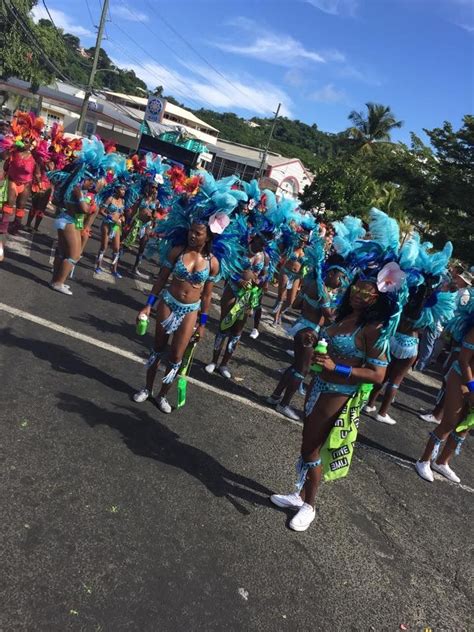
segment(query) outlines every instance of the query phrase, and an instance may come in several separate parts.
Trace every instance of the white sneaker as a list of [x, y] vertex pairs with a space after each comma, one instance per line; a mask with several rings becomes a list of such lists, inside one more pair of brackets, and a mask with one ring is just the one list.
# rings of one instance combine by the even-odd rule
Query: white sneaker
[[221, 365], [218, 370], [221, 375], [227, 379], [229, 379], [232, 377], [230, 372], [227, 366], [223, 366]]
[[372, 413], [376, 411], [376, 407], [375, 405], [373, 406], [365, 405], [363, 408], [363, 412], [368, 413]]
[[140, 278], [147, 279], [149, 279], [150, 278], [148, 274], [144, 273], [143, 273], [137, 269], [134, 271], [134, 275]]
[[157, 404], [161, 412], [168, 414], [172, 412], [172, 408], [168, 401], [165, 397], [159, 397]]
[[259, 336], [260, 335], [258, 330], [255, 328], [253, 328], [249, 335], [250, 335], [250, 338], [255, 339], [257, 339]]
[[152, 394], [147, 388], [144, 388], [139, 391], [133, 395], [133, 400], [138, 403], [141, 403], [147, 400]]
[[291, 349], [287, 349], [286, 352], [290, 357], [294, 357], [295, 355], [295, 354], [294, 350]]
[[420, 477], [430, 482], [434, 482], [434, 478], [429, 461], [416, 461], [415, 468]]
[[51, 283], [50, 285], [51, 289], [64, 294], [67, 295], [73, 295], [73, 293], [69, 288], [69, 287], [64, 284], [56, 283]]
[[276, 409], [276, 411], [290, 419], [296, 421], [300, 421], [300, 417], [299, 416], [289, 405], [285, 406], [283, 406], [279, 404], [277, 404]]
[[420, 414], [419, 417], [426, 422], [431, 423], [439, 424], [440, 422], [440, 420], [436, 418], [433, 414], [429, 413], [425, 414]]
[[215, 371], [216, 367], [216, 364], [212, 363], [209, 364], [205, 366], [205, 371], [210, 374], [211, 374]]
[[456, 483], [460, 483], [460, 479], [450, 467], [448, 464], [439, 464], [434, 461], [431, 464], [431, 469], [442, 475], [449, 480]]
[[275, 397], [272, 396], [274, 395], [270, 395], [270, 396], [266, 398], [266, 402], [271, 405], [275, 406], [278, 405], [281, 401], [283, 396]]
[[384, 423], [390, 425], [395, 425], [397, 422], [387, 414], [383, 415], [377, 414], [375, 417], [376, 420], [382, 423]]
[[287, 495], [276, 494], [270, 495], [270, 501], [276, 506], [284, 508], [299, 509], [303, 506], [304, 502], [298, 493], [292, 493]]
[[298, 531], [305, 531], [310, 525], [315, 518], [315, 509], [310, 505], [306, 503], [303, 503], [302, 507], [289, 523], [289, 527], [293, 530]]

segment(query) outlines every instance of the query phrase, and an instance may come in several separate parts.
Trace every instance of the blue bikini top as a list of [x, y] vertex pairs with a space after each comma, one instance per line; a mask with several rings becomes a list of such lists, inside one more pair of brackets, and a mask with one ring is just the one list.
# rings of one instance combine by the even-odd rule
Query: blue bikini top
[[306, 259], [304, 256], [299, 257], [295, 254], [297, 253], [292, 253], [289, 258], [290, 261], [299, 263], [302, 265], [303, 265]]
[[250, 269], [251, 267], [252, 272], [258, 273], [262, 271], [264, 268], [264, 260], [262, 259], [263, 260], [256, 262], [258, 263], [251, 264]]
[[111, 213], [122, 213], [123, 211], [123, 206], [118, 206], [113, 203], [111, 203], [107, 206], [107, 210]]
[[147, 202], [143, 201], [140, 207], [142, 209], [146, 209], [155, 210], [156, 208], [156, 202]]
[[330, 354], [340, 357], [366, 359], [366, 353], [358, 349], [355, 340], [357, 335], [361, 329], [360, 325], [353, 333], [339, 334], [329, 334], [327, 329], [323, 329], [319, 338], [325, 338], [328, 343], [328, 350]]
[[183, 254], [181, 254], [175, 264], [173, 270], [173, 276], [179, 280], [188, 282], [192, 285], [203, 285], [210, 277], [210, 262], [211, 261], [207, 260], [207, 266], [205, 269], [195, 272], [190, 272], [184, 263], [183, 258]]

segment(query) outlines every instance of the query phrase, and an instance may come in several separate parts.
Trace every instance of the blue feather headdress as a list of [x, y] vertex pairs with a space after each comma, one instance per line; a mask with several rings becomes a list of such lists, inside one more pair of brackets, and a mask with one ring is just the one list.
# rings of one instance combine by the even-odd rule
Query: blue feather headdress
[[244, 259], [247, 249], [247, 243], [243, 244], [242, 235], [242, 225], [238, 218], [232, 220], [230, 216], [238, 203], [237, 197], [231, 194], [231, 188], [238, 180], [235, 176], [216, 181], [211, 174], [205, 172], [199, 174], [201, 178], [201, 185], [196, 195], [176, 195], [172, 198], [169, 212], [166, 218], [157, 224], [157, 235], [149, 240], [145, 252], [145, 258], [157, 258], [162, 263], [167, 257], [169, 252], [173, 247], [180, 246], [186, 247], [189, 229], [194, 222], [208, 226], [212, 236], [210, 252], [220, 261], [220, 278], [227, 278], [232, 275], [240, 273], [243, 268]]
[[463, 305], [459, 305], [456, 309], [454, 317], [446, 324], [445, 330], [452, 335], [452, 337], [456, 343], [460, 344], [471, 328], [474, 327], [474, 288], [469, 288], [469, 300]]
[[53, 203], [58, 206], [61, 206], [72, 201], [72, 190], [87, 178], [91, 178], [95, 180], [105, 176], [108, 171], [114, 171], [122, 169], [125, 163], [125, 159], [116, 153], [106, 153], [104, 145], [100, 139], [94, 136], [90, 139], [83, 139], [81, 151], [79, 152], [75, 161], [68, 166], [67, 170], [60, 170], [52, 171], [47, 173], [48, 177], [55, 187], [53, 198]]

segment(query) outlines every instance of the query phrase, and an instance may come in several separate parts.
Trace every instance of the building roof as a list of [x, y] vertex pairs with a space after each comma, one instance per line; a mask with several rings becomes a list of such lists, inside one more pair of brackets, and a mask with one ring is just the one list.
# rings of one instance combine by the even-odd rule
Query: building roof
[[166, 103], [165, 112], [182, 118], [199, 125], [199, 126], [209, 130], [219, 132], [218, 129], [210, 125], [195, 115], [191, 112], [181, 107], [171, 103], [167, 101]]
[[[56, 86], [41, 86], [38, 90], [36, 94], [42, 97], [47, 101], [52, 101], [66, 107], [72, 111], [79, 113], [82, 105], [84, 93], [78, 88], [62, 82], [58, 82]], [[113, 123], [137, 132], [140, 130], [140, 125], [137, 121], [121, 112], [113, 103], [108, 102], [104, 99], [94, 96], [89, 103], [89, 111], [91, 115], [95, 115], [98, 119], [111, 121]], [[0, 81], [0, 90], [15, 91], [26, 96], [31, 96], [31, 87], [30, 83], [16, 78], [10, 78], [7, 80]]]
[[[167, 101], [166, 102], [165, 112], [194, 123], [203, 128], [214, 131], [219, 132], [218, 129], [210, 125], [198, 117], [188, 110]], [[138, 105], [142, 106], [146, 106], [149, 98], [140, 97], [133, 95], [129, 95], [122, 93], [106, 90], [102, 90], [105, 94], [109, 94]], [[137, 112], [143, 113], [139, 110], [134, 110]]]

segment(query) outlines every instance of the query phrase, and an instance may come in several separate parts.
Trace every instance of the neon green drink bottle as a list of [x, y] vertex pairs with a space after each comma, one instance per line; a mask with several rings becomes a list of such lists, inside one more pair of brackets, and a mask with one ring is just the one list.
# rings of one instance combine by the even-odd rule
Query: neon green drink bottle
[[[327, 354], [328, 345], [327, 341], [323, 338], [323, 339], [319, 340], [317, 344], [314, 349], [315, 352], [321, 354]], [[317, 364], [315, 364], [311, 365], [311, 371], [318, 373], [322, 372], [323, 368], [323, 367]]]
[[137, 325], [136, 329], [136, 333], [140, 336], [142, 336], [146, 334], [148, 326], [149, 320], [148, 316], [145, 314], [140, 314]]

